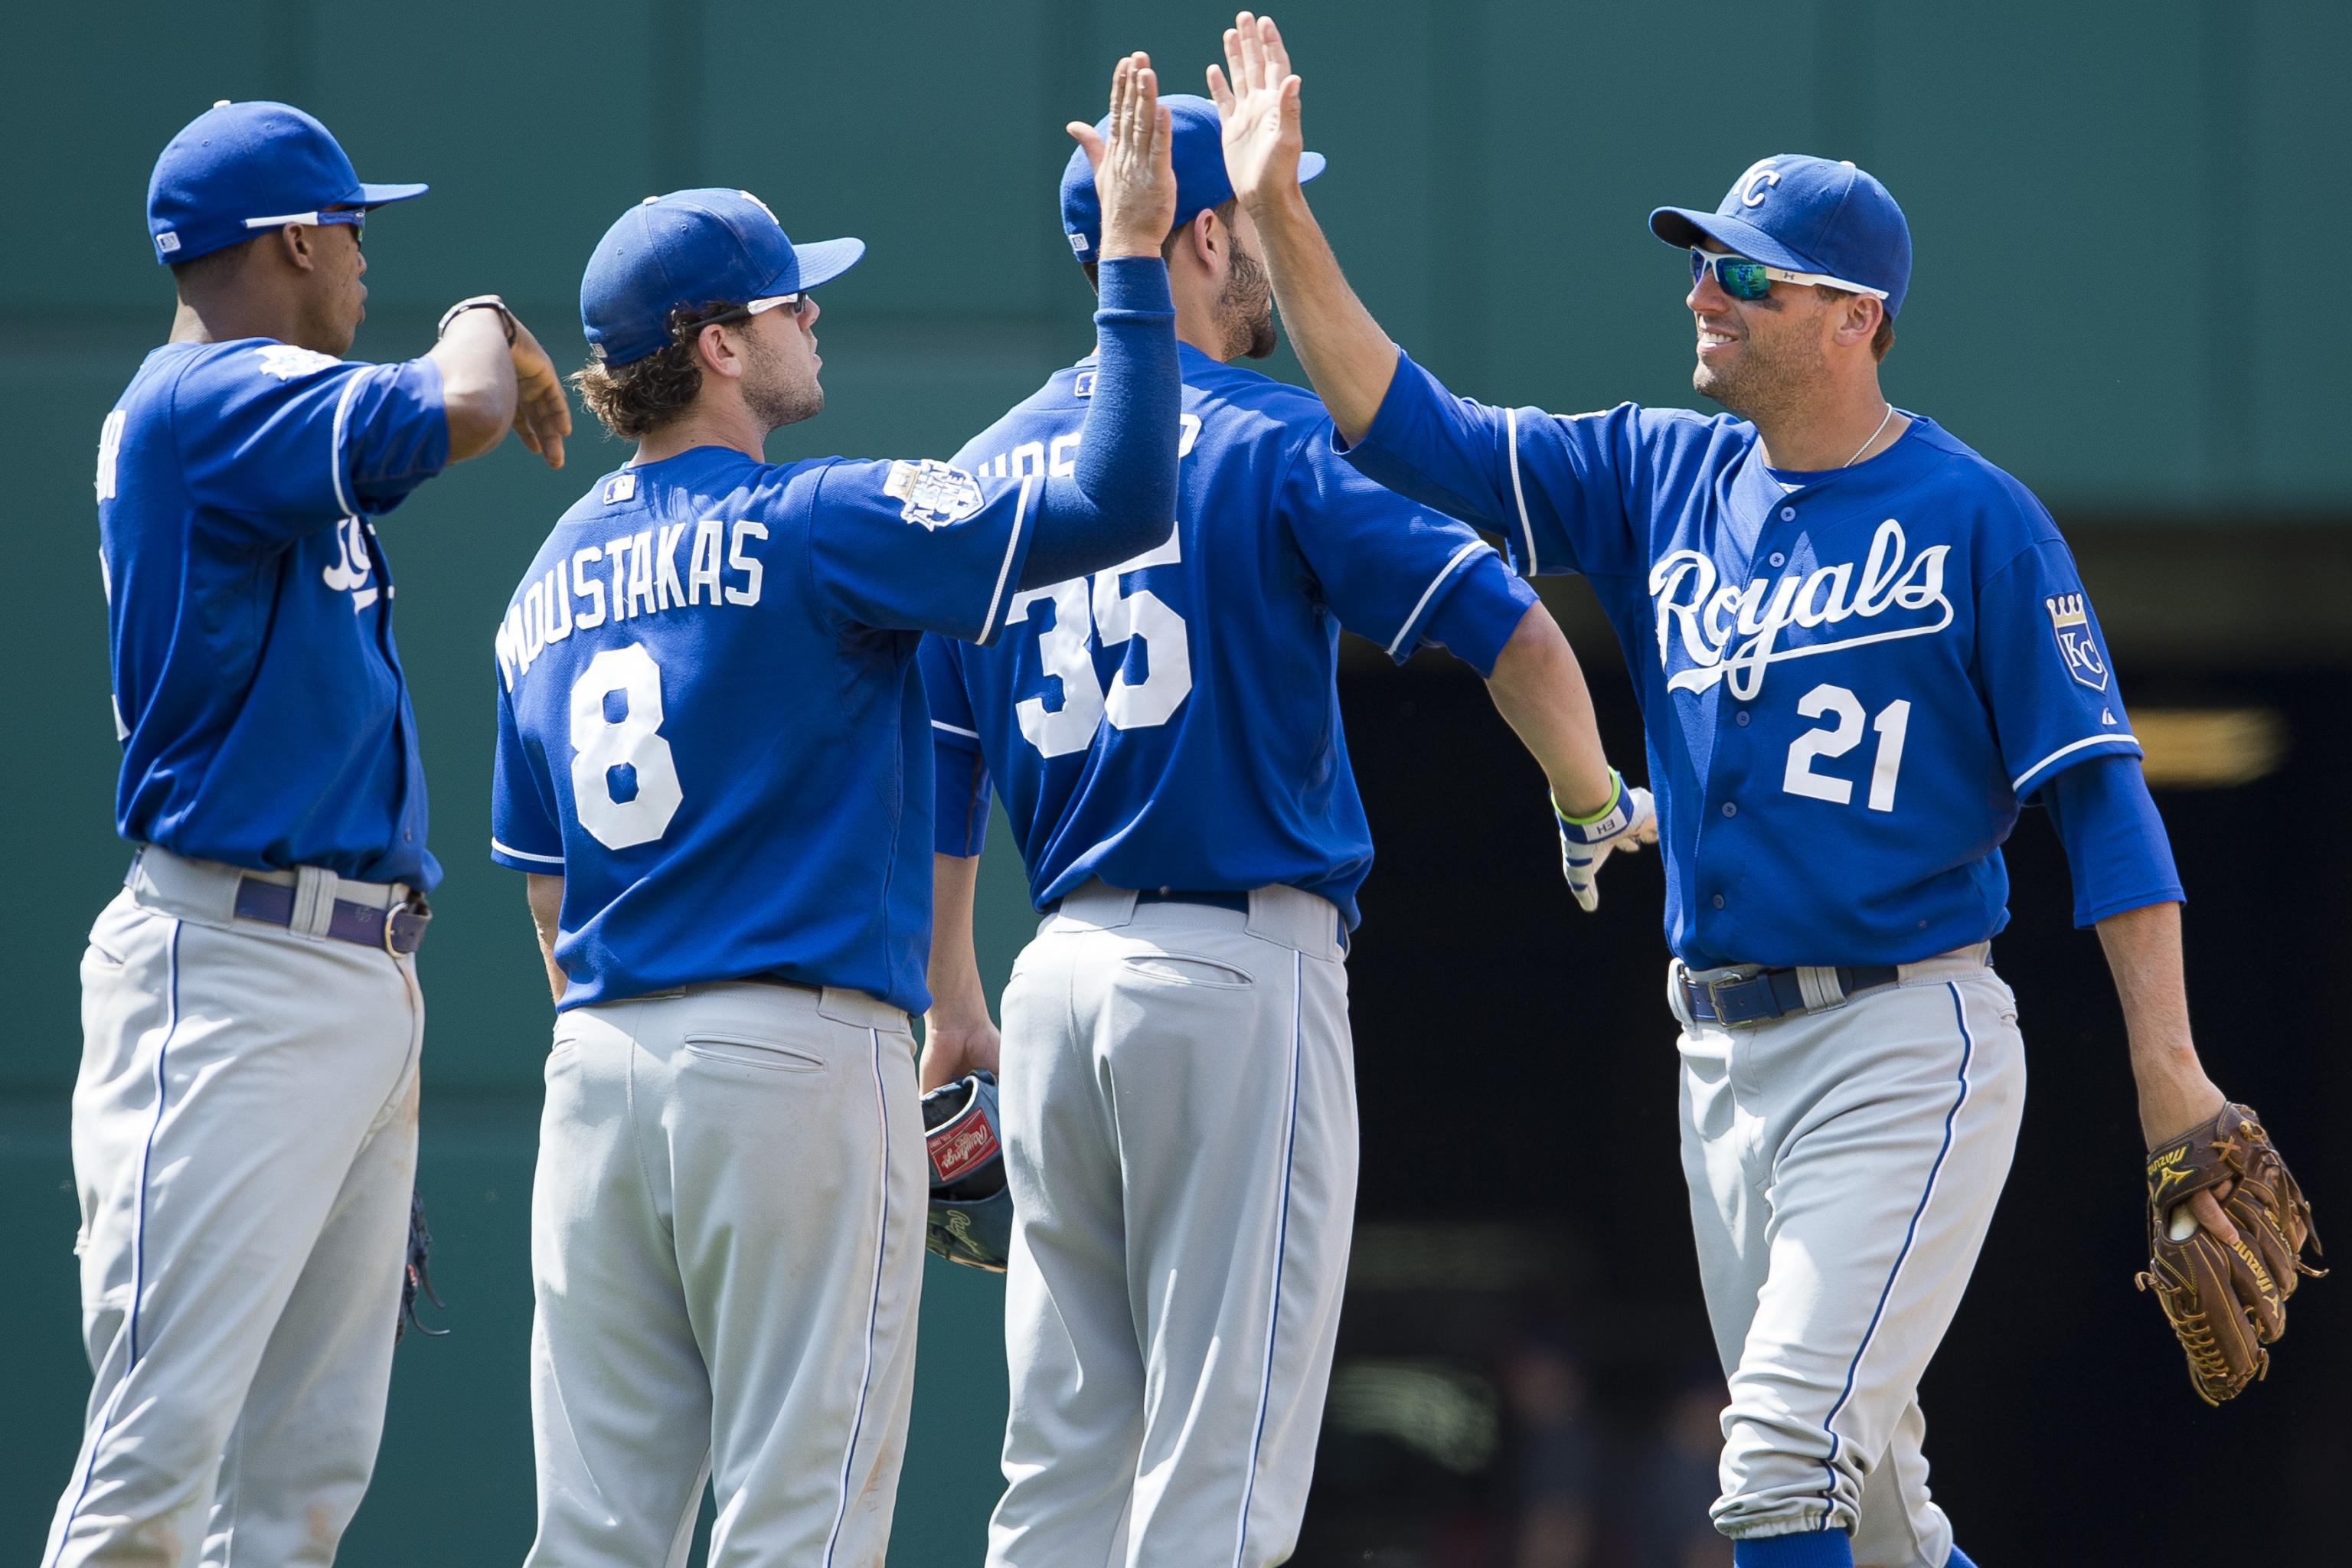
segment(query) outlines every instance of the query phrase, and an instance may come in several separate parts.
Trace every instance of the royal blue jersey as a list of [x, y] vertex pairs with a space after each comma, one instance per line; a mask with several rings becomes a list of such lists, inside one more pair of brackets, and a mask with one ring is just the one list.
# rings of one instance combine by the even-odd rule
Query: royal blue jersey
[[2007, 879], [2000, 851], [2023, 801], [2060, 771], [2097, 756], [2139, 755], [2077, 568], [2048, 514], [2024, 487], [1925, 417], [1868, 462], [1783, 483], [1764, 467], [1754, 426], [1733, 418], [1632, 406], [1568, 417], [1459, 400], [1404, 355], [1372, 426], [1346, 458], [1381, 482], [1505, 534], [1522, 572], [1578, 572], [1591, 579], [1623, 647], [1643, 710], [1667, 871], [1667, 940], [1690, 966], [1895, 963], [1985, 940], [2006, 924]]
[[913, 1012], [927, 1007], [932, 783], [927, 713], [914, 667], [919, 630], [984, 639], [1001, 626], [1030, 541], [1040, 483], [974, 479], [945, 465], [820, 459], [774, 467], [722, 447], [706, 447], [608, 476], [562, 517], [516, 591], [496, 638], [498, 731], [491, 853], [499, 865], [565, 878], [555, 957], [570, 980], [561, 1006], [596, 1004], [681, 985], [761, 974], [865, 991]]
[[[922, 665], [940, 756], [939, 850], [962, 856], [980, 852], [991, 782], [1005, 801], [1040, 909], [1092, 877], [1123, 888], [1227, 891], [1286, 883], [1331, 899], [1352, 926], [1373, 846], [1348, 758], [1334, 679], [1342, 625], [1402, 660], [1440, 625], [1456, 652], [1485, 671], [1534, 598], [1470, 528], [1370, 484], [1332, 455], [1328, 416], [1310, 393], [1185, 347], [1177, 528], [1167, 542], [1108, 570], [1014, 595], [1002, 639], [984, 648], [925, 638]], [[1067, 468], [1095, 374], [1085, 362], [1060, 374], [964, 447], [958, 463], [999, 478]]]
[[266, 339], [169, 343], [150, 354], [101, 426], [96, 482], [117, 723], [123, 745], [115, 817], [121, 836], [187, 856], [255, 868], [324, 868], [348, 878], [432, 888], [441, 873], [426, 847], [426, 798], [414, 720], [392, 634], [392, 579], [373, 521], [446, 464], [447, 435], [438, 369], [426, 360], [383, 365], [352, 363]]

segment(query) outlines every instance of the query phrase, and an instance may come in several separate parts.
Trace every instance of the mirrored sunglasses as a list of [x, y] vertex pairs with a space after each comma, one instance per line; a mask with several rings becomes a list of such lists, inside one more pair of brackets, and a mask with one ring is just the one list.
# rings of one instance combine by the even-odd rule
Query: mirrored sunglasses
[[1774, 281], [1813, 286], [1828, 286], [1884, 300], [1888, 298], [1887, 291], [1826, 275], [1781, 268], [1733, 254], [1710, 252], [1693, 247], [1689, 251], [1691, 278], [1695, 286], [1710, 268], [1725, 293], [1736, 300], [1751, 302], [1767, 297]]

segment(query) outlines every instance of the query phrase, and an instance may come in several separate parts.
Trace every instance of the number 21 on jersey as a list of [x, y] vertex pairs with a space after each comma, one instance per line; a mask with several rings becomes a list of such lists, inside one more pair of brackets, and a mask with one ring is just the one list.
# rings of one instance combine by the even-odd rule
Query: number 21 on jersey
[[[1842, 805], [1851, 804], [1854, 787], [1852, 780], [1814, 772], [1814, 761], [1840, 757], [1853, 750], [1862, 739], [1866, 711], [1857, 694], [1843, 687], [1824, 682], [1800, 698], [1797, 712], [1806, 719], [1830, 718], [1830, 726], [1810, 730], [1797, 737], [1789, 749], [1783, 780], [1784, 792]], [[1869, 724], [1879, 737], [1866, 795], [1869, 810], [1892, 813], [1912, 705], [1907, 700], [1897, 700], [1882, 710]]]

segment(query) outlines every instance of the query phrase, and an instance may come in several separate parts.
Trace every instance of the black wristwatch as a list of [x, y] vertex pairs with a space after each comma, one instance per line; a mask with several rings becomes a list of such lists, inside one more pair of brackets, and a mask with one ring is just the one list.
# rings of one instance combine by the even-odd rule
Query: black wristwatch
[[515, 316], [500, 297], [495, 294], [482, 294], [460, 300], [449, 308], [440, 319], [436, 330], [436, 340], [445, 335], [451, 322], [461, 313], [473, 309], [488, 309], [496, 310], [500, 317], [507, 342], [510, 347], [516, 342], [518, 324]]

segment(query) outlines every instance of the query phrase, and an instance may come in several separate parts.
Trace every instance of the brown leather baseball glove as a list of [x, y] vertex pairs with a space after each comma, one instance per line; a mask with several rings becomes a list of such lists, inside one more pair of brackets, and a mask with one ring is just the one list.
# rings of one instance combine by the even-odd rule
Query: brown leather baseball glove
[[[2285, 1303], [2302, 1276], [2324, 1273], [2303, 1260], [2305, 1244], [2319, 1250], [2309, 1205], [2251, 1108], [2229, 1103], [2210, 1121], [2150, 1152], [2147, 1165], [2151, 1262], [2137, 1279], [2142, 1289], [2153, 1289], [2188, 1358], [2192, 1384], [2206, 1403], [2218, 1405], [2268, 1372], [2268, 1350], [2285, 1331]], [[2233, 1242], [2216, 1237], [2196, 1223], [2186, 1204], [2196, 1194], [2210, 1191], [2238, 1234]]]

